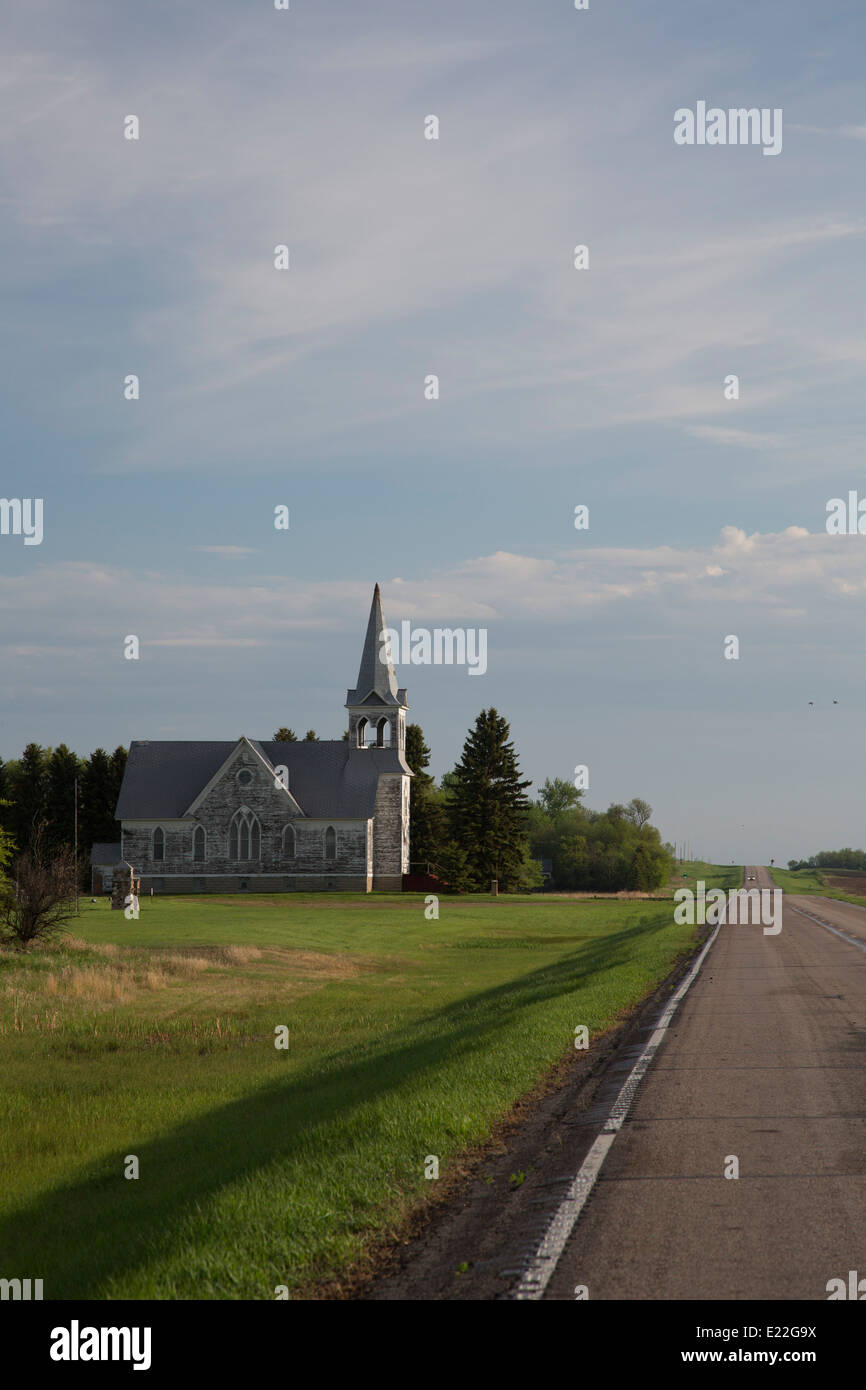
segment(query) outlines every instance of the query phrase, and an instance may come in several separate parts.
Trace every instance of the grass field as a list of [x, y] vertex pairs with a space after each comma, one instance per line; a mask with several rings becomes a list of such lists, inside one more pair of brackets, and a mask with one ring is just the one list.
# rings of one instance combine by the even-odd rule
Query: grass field
[[[833, 878], [837, 883], [844, 880], [843, 875], [837, 871], [830, 870], [808, 869], [791, 871], [774, 867], [768, 870], [775, 884], [783, 889], [785, 893], [798, 894], [817, 894], [840, 901], [866, 907], [866, 895], [855, 892], [849, 892], [832, 885]], [[851, 876], [857, 879], [856, 887], [860, 886], [862, 875]]]
[[[440, 920], [426, 920], [423, 896], [314, 895], [245, 897], [144, 899], [137, 923], [99, 903], [85, 903], [71, 943], [25, 955], [0, 952], [0, 1026], [3, 1060], [0, 1099], [0, 1276], [44, 1278], [46, 1298], [271, 1298], [282, 1283], [296, 1294], [338, 1277], [362, 1260], [372, 1237], [391, 1234], [435, 1186], [424, 1179], [425, 1158], [437, 1154], [444, 1177], [465, 1151], [488, 1138], [493, 1125], [573, 1048], [574, 1028], [585, 1023], [595, 1039], [652, 989], [695, 942], [695, 928], [674, 926], [669, 904], [501, 898], [441, 899]], [[277, 1026], [289, 1027], [289, 1051], [273, 1046]], [[128, 1154], [139, 1159], [139, 1179], [123, 1177]]]
[[821, 876], [821, 871], [810, 869], [792, 871], [774, 866], [767, 867], [767, 871], [776, 885], [783, 889], [785, 893], [800, 894], [825, 894], [827, 889]]
[[743, 886], [743, 867], [739, 865], [717, 865], [699, 861], [678, 861], [667, 888], [689, 887], [694, 891], [696, 882], [702, 879], [707, 889], [724, 889], [737, 888]]

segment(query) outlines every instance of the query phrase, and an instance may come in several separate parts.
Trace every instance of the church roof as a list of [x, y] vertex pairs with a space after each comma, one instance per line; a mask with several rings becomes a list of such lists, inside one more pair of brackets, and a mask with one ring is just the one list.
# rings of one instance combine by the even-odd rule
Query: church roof
[[[365, 819], [373, 816], [379, 775], [384, 772], [405, 773], [411, 772], [396, 748], [372, 748], [352, 751], [347, 740], [280, 742], [251, 740], [252, 746], [264, 756], [272, 767], [287, 766], [290, 793], [307, 817]], [[115, 814], [118, 820], [181, 818], [237, 746], [236, 741], [132, 741]]]
[[96, 842], [92, 846], [90, 860], [92, 865], [109, 865], [122, 861], [122, 848], [121, 843]]
[[395, 706], [406, 704], [406, 690], [398, 690], [395, 672], [389, 653], [387, 664], [378, 659], [382, 644], [382, 635], [386, 628], [382, 607], [380, 590], [378, 582], [375, 587], [362, 654], [356, 688], [347, 692], [346, 705], [360, 705], [373, 696], [371, 703]]
[[[288, 792], [304, 815], [318, 819], [367, 819], [373, 817], [379, 778], [382, 773], [413, 775], [398, 747], [351, 748], [346, 739], [287, 742], [246, 740], [272, 769], [283, 764], [288, 770]], [[239, 746], [236, 741], [132, 741], [115, 813], [117, 820], [182, 819]], [[378, 583], [374, 591], [356, 689], [348, 692], [347, 704], [407, 707], [406, 691], [398, 688], [392, 663], [378, 660], [385, 623]]]

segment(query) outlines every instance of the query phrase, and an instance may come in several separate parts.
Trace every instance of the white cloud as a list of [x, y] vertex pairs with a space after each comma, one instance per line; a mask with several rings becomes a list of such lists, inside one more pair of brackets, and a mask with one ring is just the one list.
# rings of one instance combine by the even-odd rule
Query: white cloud
[[861, 141], [866, 140], [866, 125], [841, 125], [829, 127], [798, 123], [788, 123], [785, 128], [789, 131], [819, 134], [834, 137], [841, 136]]
[[786, 446], [790, 442], [785, 435], [742, 430], [734, 428], [710, 425], [686, 426], [686, 433], [694, 437], [725, 445], [755, 449], [773, 451]]
[[192, 548], [200, 552], [217, 554], [225, 556], [232, 556], [252, 554], [257, 552], [255, 548], [244, 547], [233, 545], [200, 545]]
[[[866, 594], [866, 538], [812, 534], [797, 525], [778, 533], [760, 534], [725, 525], [716, 544], [696, 547], [590, 548], [579, 542], [571, 550], [536, 558], [502, 551], [469, 559], [447, 572], [382, 583], [387, 622], [488, 624], [533, 621], [555, 629], [579, 619], [612, 630], [641, 632], [650, 621], [701, 627], [717, 609], [747, 613], [751, 622], [789, 623], [807, 613], [812, 630], [820, 632], [830, 610], [850, 620], [848, 601]], [[147, 647], [253, 647], [343, 632], [356, 634], [366, 621], [372, 584], [345, 581], [304, 583], [267, 575], [229, 584], [132, 573], [92, 564], [48, 565], [21, 578], [0, 578], [0, 641], [8, 652], [24, 653], [18, 634], [23, 623], [39, 634], [39, 646], [28, 649], [34, 656], [64, 646], [90, 658], [98, 653], [115, 658], [127, 633], [136, 633], [146, 653]]]
[[[662, 198], [645, 161], [646, 104], [660, 105], [681, 78], [643, 73], [625, 89], [600, 70], [582, 92], [582, 109], [598, 112], [605, 138], [575, 137], [571, 94], [547, 91], [530, 72], [514, 83], [514, 45], [501, 38], [427, 44], [351, 30], [296, 51], [268, 50], [240, 24], [208, 53], [152, 53], [131, 96], [128, 72], [80, 49], [74, 65], [58, 56], [11, 53], [0, 67], [0, 111], [10, 227], [66, 225], [64, 242], [26, 265], [34, 280], [99, 263], [105, 245], [119, 244], [154, 271], [155, 292], [129, 314], [128, 339], [158, 377], [158, 405], [95, 466], [120, 472], [233, 467], [250, 451], [250, 421], [255, 420], [253, 469], [284, 454], [288, 408], [293, 448], [340, 460], [347, 444], [418, 426], [420, 383], [428, 370], [442, 372], [443, 396], [436, 423], [443, 443], [514, 444], [619, 424], [697, 422], [722, 408], [720, 358], [749, 371], [739, 416], [795, 399], [805, 374], [857, 361], [863, 345], [835, 311], [857, 294], [841, 267], [835, 287], [826, 273], [814, 284], [798, 270], [862, 240], [865, 226], [856, 215], [746, 210], [733, 225], [706, 216], [702, 188], [713, 177], [706, 162]], [[779, 435], [759, 429], [721, 437], [718, 426], [692, 424], [697, 437], [772, 451]], [[430, 83], [441, 92], [441, 141], [422, 139]], [[140, 142], [122, 140], [120, 116], [137, 105], [143, 122]], [[589, 237], [591, 271], [572, 269], [571, 248]], [[293, 269], [282, 274], [272, 268], [273, 246], [290, 244]], [[162, 288], [159, 271], [169, 245], [174, 275]], [[8, 260], [20, 271], [21, 242]]]

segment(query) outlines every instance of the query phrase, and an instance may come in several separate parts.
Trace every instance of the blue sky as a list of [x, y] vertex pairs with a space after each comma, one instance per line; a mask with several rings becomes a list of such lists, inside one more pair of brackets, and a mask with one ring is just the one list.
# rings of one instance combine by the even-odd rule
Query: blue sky
[[[488, 670], [399, 668], [441, 774], [454, 763], [478, 709], [493, 704], [510, 719], [524, 771], [537, 782], [590, 766], [590, 805], [646, 796], [663, 833], [717, 859], [784, 859], [834, 845], [861, 843], [865, 538], [826, 535], [826, 501], [865, 486], [863, 413], [866, 112], [861, 89], [866, 16], [860, 4], [600, 3], [583, 13], [558, 3], [304, 4], [277, 13], [263, 0], [202, 4], [24, 0], [6, 7], [0, 61], [3, 497], [43, 497], [46, 530], [40, 547], [0, 535], [0, 756], [14, 757], [29, 739], [87, 750], [136, 738], [268, 736], [280, 723], [340, 736], [374, 582], [381, 582], [387, 622], [488, 628]], [[697, 104], [783, 108], [783, 151], [675, 146], [673, 111]], [[275, 244], [290, 245], [291, 271], [273, 270]], [[141, 661], [123, 660], [125, 634], [140, 636]], [[123, 400], [123, 377], [140, 375], [141, 400]], [[141, 140], [121, 138], [126, 114], [140, 116]], [[590, 531], [573, 530], [575, 504], [590, 506]], [[273, 530], [273, 507], [290, 507], [290, 532]], [[573, 270], [575, 244], [590, 246], [590, 270]], [[441, 399], [423, 400], [426, 374], [440, 376]], [[722, 659], [728, 633], [741, 638], [740, 661]], [[740, 400], [723, 399], [726, 374], [740, 376]], [[422, 138], [427, 114], [439, 115], [440, 140]]]

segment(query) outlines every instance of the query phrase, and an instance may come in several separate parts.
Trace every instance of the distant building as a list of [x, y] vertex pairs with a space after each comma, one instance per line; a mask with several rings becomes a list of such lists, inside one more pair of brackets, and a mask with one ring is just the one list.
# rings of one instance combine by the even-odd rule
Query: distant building
[[99, 893], [110, 893], [113, 885], [113, 874], [114, 866], [122, 860], [121, 843], [93, 843], [90, 856], [91, 872], [91, 891], [92, 895]]
[[401, 890], [403, 874], [408, 871], [410, 770], [405, 760], [406, 691], [397, 687], [393, 665], [379, 660], [384, 621], [379, 586], [375, 587], [356, 687], [347, 691], [348, 740], [279, 742], [242, 737], [235, 742], [132, 741], [115, 815], [123, 826], [119, 857], [133, 864], [143, 892], [270, 892], [300, 890]]

